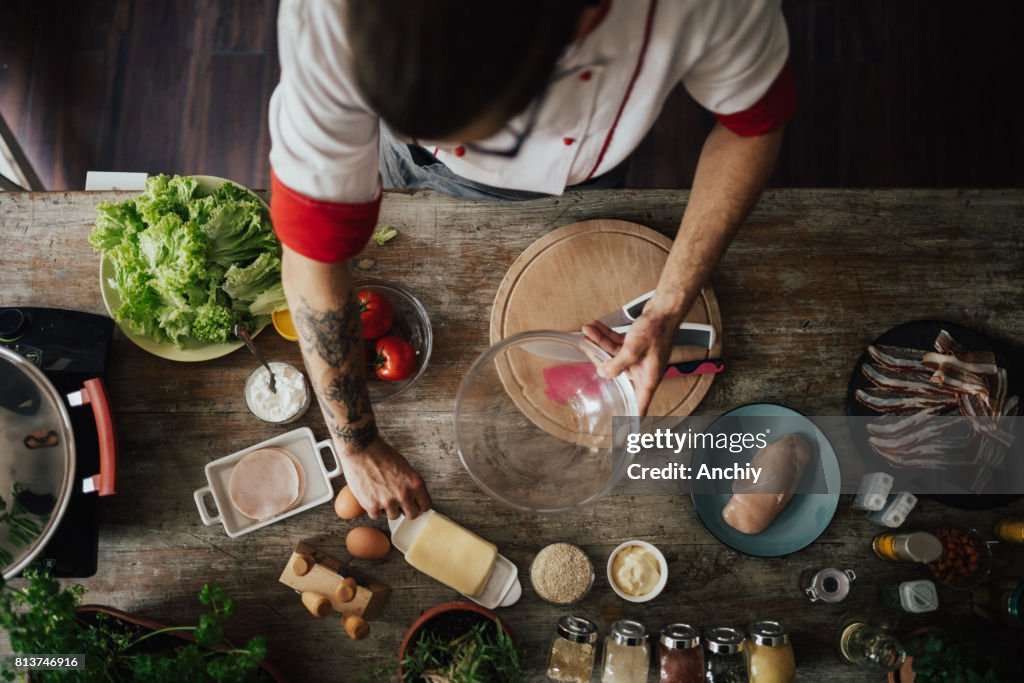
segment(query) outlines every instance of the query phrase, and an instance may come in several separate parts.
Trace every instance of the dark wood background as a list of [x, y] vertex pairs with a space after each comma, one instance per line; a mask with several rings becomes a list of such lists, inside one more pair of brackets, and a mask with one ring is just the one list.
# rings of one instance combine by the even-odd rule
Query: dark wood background
[[[275, 28], [276, 0], [5, 0], [0, 3], [0, 107], [48, 189], [83, 188], [86, 170], [204, 173], [229, 177], [255, 188], [269, 185], [267, 103], [278, 77]], [[1017, 104], [1022, 86], [1024, 4], [1016, 0], [982, 0], [971, 4], [949, 0], [784, 0], [802, 105], [789, 129], [783, 155], [771, 184], [778, 186], [1024, 186], [1024, 136]], [[701, 142], [712, 121], [680, 88], [671, 96], [657, 125], [635, 156], [628, 183], [634, 187], [688, 187]]]

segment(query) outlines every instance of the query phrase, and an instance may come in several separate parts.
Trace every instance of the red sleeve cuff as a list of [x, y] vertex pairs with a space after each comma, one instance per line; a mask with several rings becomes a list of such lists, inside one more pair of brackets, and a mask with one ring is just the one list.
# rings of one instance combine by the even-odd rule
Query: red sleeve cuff
[[715, 118], [724, 126], [740, 136], [759, 136], [770, 132], [782, 126], [792, 117], [796, 110], [797, 98], [795, 79], [790, 61], [788, 59], [781, 71], [762, 98], [748, 109], [731, 114], [714, 114]]
[[362, 251], [376, 227], [381, 201], [380, 194], [375, 200], [364, 203], [335, 203], [310, 198], [284, 185], [271, 171], [271, 219], [275, 232], [282, 243], [305, 257], [322, 262], [334, 263], [353, 258]]

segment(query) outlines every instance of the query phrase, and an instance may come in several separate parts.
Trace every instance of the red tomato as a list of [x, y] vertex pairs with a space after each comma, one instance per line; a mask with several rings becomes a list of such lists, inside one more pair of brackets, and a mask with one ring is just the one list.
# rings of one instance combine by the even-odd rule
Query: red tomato
[[390, 381], [401, 381], [412, 375], [416, 366], [415, 351], [411, 343], [400, 337], [391, 335], [381, 338], [376, 345], [376, 373], [379, 378]]
[[389, 301], [380, 293], [370, 290], [361, 290], [356, 293], [357, 302], [359, 306], [362, 328], [363, 339], [372, 340], [380, 338], [390, 330], [393, 322], [393, 310]]

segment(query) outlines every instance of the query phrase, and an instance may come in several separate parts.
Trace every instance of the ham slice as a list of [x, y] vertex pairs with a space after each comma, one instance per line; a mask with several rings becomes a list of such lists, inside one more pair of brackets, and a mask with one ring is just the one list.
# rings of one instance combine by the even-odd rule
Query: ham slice
[[228, 488], [229, 498], [237, 510], [247, 517], [261, 521], [268, 519], [296, 507], [303, 497], [305, 486], [304, 468], [294, 455], [281, 448], [265, 448], [248, 453], [237, 462], [230, 475]]
[[750, 463], [751, 468], [762, 467], [758, 483], [738, 482], [733, 487], [733, 494], [722, 510], [722, 516], [727, 525], [745, 534], [758, 534], [765, 530], [788, 503], [793, 495], [811, 459], [812, 451], [809, 442], [797, 434], [789, 434], [759, 450]]

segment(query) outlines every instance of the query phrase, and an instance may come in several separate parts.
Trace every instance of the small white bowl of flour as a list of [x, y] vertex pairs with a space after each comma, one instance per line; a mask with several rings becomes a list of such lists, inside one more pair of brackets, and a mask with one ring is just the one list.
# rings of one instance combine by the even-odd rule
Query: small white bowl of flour
[[271, 424], [286, 424], [298, 420], [307, 410], [311, 402], [311, 392], [305, 377], [302, 372], [289, 363], [274, 361], [269, 363], [274, 373], [276, 392], [272, 392], [269, 385], [269, 374], [266, 368], [261, 366], [250, 375], [245, 385], [245, 398], [248, 408], [258, 418]]

